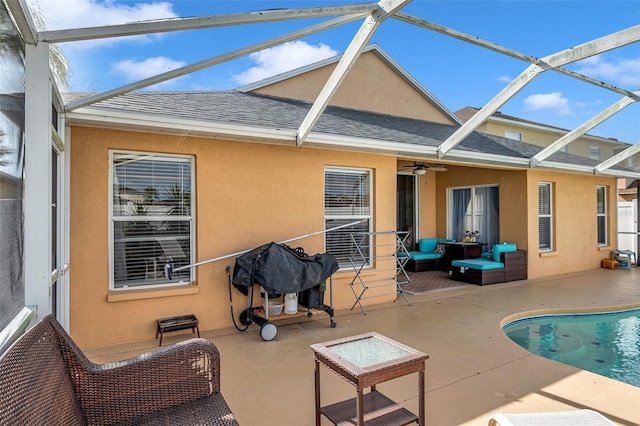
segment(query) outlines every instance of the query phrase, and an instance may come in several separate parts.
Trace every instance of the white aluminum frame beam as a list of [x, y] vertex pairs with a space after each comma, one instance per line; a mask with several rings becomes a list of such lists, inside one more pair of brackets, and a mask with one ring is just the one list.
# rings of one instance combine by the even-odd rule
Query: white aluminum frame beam
[[[476, 45], [531, 64], [538, 64], [540, 59], [499, 45], [489, 41], [443, 26], [403, 12], [398, 12], [392, 17], [398, 20], [430, 30], [451, 37]], [[632, 92], [595, 79], [590, 77], [562, 67], [551, 68], [551, 70], [583, 81], [591, 84], [635, 99], [636, 101], [640, 100], [640, 96]]]
[[51, 107], [52, 103], [51, 92], [52, 82], [50, 77], [49, 58], [50, 52], [48, 43], [40, 43], [25, 45], [25, 158], [24, 185], [26, 189], [24, 199], [24, 259], [25, 305], [37, 307], [38, 316], [42, 317], [51, 312], [50, 286], [51, 282], [51, 169]]
[[331, 28], [351, 22], [362, 17], [362, 15], [350, 15], [334, 19], [261, 42], [201, 61], [122, 86], [68, 103], [65, 107], [66, 111], [70, 111], [110, 98], [146, 87], [222, 63], [274, 46]]
[[238, 25], [273, 22], [279, 21], [356, 14], [366, 15], [376, 10], [376, 3], [299, 9], [268, 10], [244, 13], [199, 17], [185, 18], [176, 18], [115, 25], [47, 31], [43, 31], [38, 34], [38, 40], [54, 43], [67, 42], [147, 34]]
[[[636, 101], [629, 97], [624, 97], [608, 107], [595, 116], [557, 140], [532, 157], [530, 161], [530, 167], [534, 167], [541, 162], [553, 154], [578, 138], [594, 127], [603, 122]], [[640, 90], [634, 93], [640, 96]]]
[[612, 167], [616, 164], [633, 155], [640, 152], [640, 143], [636, 143], [623, 151], [606, 160], [595, 166], [593, 171], [594, 175], [599, 174]]
[[446, 153], [458, 144], [472, 132], [500, 107], [516, 94], [539, 74], [544, 70], [555, 68], [639, 41], [640, 37], [640, 25], [638, 25], [565, 50], [556, 53], [543, 58], [536, 64], [531, 65], [508, 85], [456, 131], [444, 142], [438, 147], [438, 158], [444, 157]]
[[25, 0], [6, 0], [6, 3], [16, 23], [25, 43], [30, 44], [37, 44], [37, 29], [30, 13], [30, 10]]
[[412, 1], [413, 0], [381, 0], [377, 5], [377, 9], [366, 18], [342, 56], [298, 129], [296, 139], [296, 145], [301, 146], [324, 111], [333, 96], [359, 56], [381, 23], [394, 13]]

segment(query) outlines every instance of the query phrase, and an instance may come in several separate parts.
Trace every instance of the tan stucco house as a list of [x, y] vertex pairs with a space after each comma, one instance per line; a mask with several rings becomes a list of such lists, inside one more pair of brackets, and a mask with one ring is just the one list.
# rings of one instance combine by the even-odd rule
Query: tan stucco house
[[[475, 130], [525, 142], [543, 147], [547, 147], [570, 131], [559, 127], [524, 119], [496, 111]], [[583, 134], [568, 145], [564, 147], [562, 151], [600, 161], [610, 158], [621, 151], [628, 148], [630, 144], [614, 139], [588, 134]], [[481, 109], [468, 106], [455, 112], [456, 116], [463, 122], [467, 121]], [[626, 166], [633, 167], [631, 158], [626, 162]]]
[[[73, 266], [69, 276], [69, 325], [80, 346], [93, 347], [149, 338], [155, 334], [155, 319], [192, 312], [199, 318], [201, 329], [231, 327], [227, 265], [233, 268], [235, 258], [227, 256], [273, 241], [281, 241], [312, 234], [291, 244], [303, 247], [307, 253], [334, 252], [342, 268], [333, 275], [333, 301], [336, 309], [350, 308], [355, 300], [349, 284], [355, 273], [348, 263], [349, 231], [381, 232], [411, 229], [414, 241], [428, 237], [462, 239], [463, 229], [472, 223], [487, 231], [478, 238], [487, 243], [510, 242], [527, 251], [529, 279], [597, 268], [615, 240], [616, 176], [624, 171], [593, 176], [594, 159], [558, 152], [534, 169], [528, 168], [528, 159], [540, 149], [534, 145], [475, 131], [445, 157], [437, 159], [437, 147], [461, 125], [459, 119], [374, 44], [364, 51], [303, 144], [296, 146], [296, 130], [339, 59], [334, 58], [228, 92], [135, 92], [104, 100], [66, 114], [70, 160], [70, 256]], [[386, 302], [396, 298], [395, 286], [377, 288], [365, 304]], [[340, 229], [337, 238], [318, 231], [358, 221], [358, 225]], [[243, 295], [232, 291], [236, 312], [246, 303]], [[439, 167], [426, 170], [425, 174], [413, 174], [416, 163]], [[168, 262], [176, 270], [169, 281], [163, 268]], [[377, 264], [366, 271], [370, 277], [383, 274]], [[393, 254], [393, 239], [386, 250], [376, 243], [380, 254]], [[184, 269], [179, 267], [216, 258], [223, 259]], [[78, 93], [65, 95], [66, 103], [87, 95]], [[109, 324], [96, 334], [95, 324]]]

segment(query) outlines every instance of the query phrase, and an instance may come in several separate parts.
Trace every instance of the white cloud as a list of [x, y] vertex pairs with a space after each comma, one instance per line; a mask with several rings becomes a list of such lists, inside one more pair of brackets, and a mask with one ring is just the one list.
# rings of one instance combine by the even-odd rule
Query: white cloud
[[[187, 64], [181, 61], [176, 61], [166, 57], [155, 57], [139, 61], [130, 59], [118, 62], [112, 66], [112, 72], [120, 75], [129, 81], [137, 81], [143, 79], [181, 67]], [[182, 77], [179, 77], [150, 87], [168, 86], [173, 84]]]
[[563, 97], [561, 92], [551, 92], [553, 93], [541, 94], [536, 94], [528, 96], [524, 101], [525, 106], [527, 110], [550, 110], [559, 115], [568, 115], [572, 114], [567, 97]]
[[[46, 30], [67, 29], [129, 23], [139, 21], [170, 18], [174, 18], [178, 16], [173, 11], [173, 6], [170, 2], [161, 1], [149, 3], [137, 3], [131, 6], [119, 3], [115, 0], [75, 0], [71, 2], [62, 2], [58, 0], [27, 0], [31, 10], [39, 27]], [[132, 40], [133, 36], [126, 38], [111, 38], [74, 43], [74, 47], [83, 47], [112, 44], [117, 41]], [[148, 41], [157, 36], [135, 36], [136, 42]]]
[[594, 100], [596, 101], [586, 102], [575, 102], [575, 104], [574, 105], [579, 108], [589, 109], [587, 108], [589, 108], [598, 106], [602, 104], [602, 101], [600, 100]]
[[504, 75], [497, 78], [497, 81], [505, 83], [511, 83], [513, 79], [509, 76], [508, 75]]
[[254, 53], [248, 57], [258, 65], [234, 76], [234, 80], [241, 84], [246, 84], [257, 81], [306, 65], [337, 55], [338, 52], [324, 44], [310, 45], [303, 41], [293, 41]]
[[634, 91], [640, 84], [640, 58], [631, 59], [625, 58], [614, 58], [610, 60], [603, 55], [597, 55], [576, 63], [578, 72], [600, 80], [603, 80], [612, 84], [620, 85], [628, 88]]

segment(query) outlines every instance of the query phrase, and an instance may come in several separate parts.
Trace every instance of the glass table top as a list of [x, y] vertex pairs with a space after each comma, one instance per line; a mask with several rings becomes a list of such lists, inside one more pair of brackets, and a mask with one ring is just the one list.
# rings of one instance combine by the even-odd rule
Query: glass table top
[[406, 356], [411, 354], [410, 352], [378, 338], [375, 335], [361, 339], [327, 346], [327, 349], [336, 355], [352, 363], [361, 368], [369, 367], [369, 366], [386, 362]]

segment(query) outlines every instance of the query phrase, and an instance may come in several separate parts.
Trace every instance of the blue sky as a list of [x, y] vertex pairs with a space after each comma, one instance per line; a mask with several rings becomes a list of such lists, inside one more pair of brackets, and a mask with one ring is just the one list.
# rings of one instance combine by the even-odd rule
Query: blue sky
[[[543, 57], [640, 24], [640, 1], [477, 1], [415, 0], [401, 11], [532, 56]], [[154, 35], [60, 44], [71, 65], [70, 89], [76, 91], [102, 91], [246, 46], [317, 23], [316, 19], [228, 27]], [[527, 63], [427, 30], [391, 18], [382, 24], [371, 39], [453, 112], [467, 106], [481, 107], [528, 67]], [[42, 18], [47, 29], [73, 28], [154, 19], [237, 13], [276, 8], [296, 8], [361, 3], [366, 1], [297, 1], [293, 0], [253, 1], [182, 0], [160, 1], [97, 0], [27, 0]], [[151, 89], [157, 90], [228, 90], [258, 79], [344, 52], [361, 23], [358, 21], [296, 41], [172, 80]], [[623, 96], [551, 71], [545, 71], [499, 109], [502, 113], [568, 129], [575, 128]], [[607, 83], [632, 91], [640, 90], [640, 42], [566, 66], [571, 69]], [[628, 107], [588, 133], [631, 143], [640, 142], [640, 102]]]

